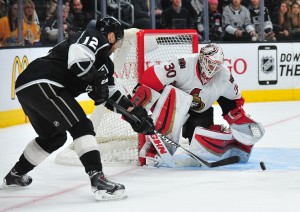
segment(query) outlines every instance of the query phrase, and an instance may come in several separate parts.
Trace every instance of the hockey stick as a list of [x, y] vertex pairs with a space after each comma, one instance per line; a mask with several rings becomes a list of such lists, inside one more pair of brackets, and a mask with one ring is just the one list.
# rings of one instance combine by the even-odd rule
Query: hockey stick
[[[211, 168], [216, 167], [228, 165], [232, 164], [237, 163], [240, 161], [240, 157], [238, 156], [234, 156], [228, 157], [228, 158], [213, 162], [209, 162], [199, 157], [190, 151], [186, 149], [179, 144], [170, 139], [166, 136], [154, 129], [154, 133], [158, 135], [160, 137], [166, 142], [172, 145], [177, 148], [179, 148], [179, 147], [185, 151], [192, 157], [200, 163], [206, 165], [206, 166]], [[110, 105], [114, 107], [118, 110], [120, 111], [120, 113], [124, 115], [133, 121], [137, 124], [140, 124], [141, 122], [137, 117], [133, 115], [125, 109], [116, 103], [112, 100], [108, 98], [107, 101]]]

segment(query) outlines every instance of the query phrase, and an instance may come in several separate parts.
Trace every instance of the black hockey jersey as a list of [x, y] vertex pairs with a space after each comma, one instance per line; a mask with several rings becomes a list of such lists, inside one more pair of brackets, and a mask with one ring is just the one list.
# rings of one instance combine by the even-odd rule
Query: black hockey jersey
[[109, 53], [110, 45], [107, 40], [99, 31], [91, 29], [83, 32], [76, 33], [71, 37], [53, 47], [49, 52], [47, 56], [36, 59], [20, 74], [16, 82], [16, 92], [33, 84], [44, 82], [58, 86], [67, 88], [75, 97], [85, 92], [88, 92], [90, 85], [94, 84], [98, 71], [106, 71], [109, 85], [114, 85], [114, 80], [113, 76], [114, 70], [113, 62], [109, 59]]
[[[255, 26], [256, 30], [256, 32], [258, 32], [260, 31], [259, 27], [260, 23], [260, 17], [259, 8], [252, 8], [254, 7], [250, 5], [248, 9], [249, 9], [251, 21], [254, 26]], [[265, 6], [264, 9], [264, 25], [263, 27], [266, 33], [268, 33], [272, 31], [273, 30], [273, 26], [270, 18], [268, 9]]]

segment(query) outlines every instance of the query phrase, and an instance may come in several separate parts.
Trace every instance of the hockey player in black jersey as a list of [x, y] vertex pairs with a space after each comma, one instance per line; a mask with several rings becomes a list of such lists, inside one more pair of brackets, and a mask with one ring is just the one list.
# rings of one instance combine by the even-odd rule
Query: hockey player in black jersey
[[124, 36], [124, 32], [119, 21], [112, 17], [107, 17], [97, 21], [95, 29], [89, 29], [75, 34], [52, 48], [47, 56], [39, 58], [31, 62], [22, 74], [20, 74], [16, 82], [16, 94], [25, 114], [29, 117], [30, 121], [38, 136], [28, 144], [18, 161], [6, 176], [0, 189], [5, 189], [15, 186], [28, 186], [33, 180], [26, 174], [37, 166], [53, 152], [64, 145], [67, 139], [67, 131], [72, 136], [76, 152], [90, 178], [91, 184], [96, 200], [108, 200], [126, 198], [124, 185], [110, 181], [104, 177], [99, 151], [92, 124], [75, 98], [82, 93], [88, 92], [89, 97], [94, 100], [95, 105], [104, 104], [108, 109], [115, 109], [106, 103], [108, 97], [142, 120], [142, 124], [138, 125], [125, 118], [137, 133], [151, 133], [153, 124], [146, 111], [143, 107], [134, 107], [128, 98], [115, 88], [113, 75], [114, 66], [109, 56], [120, 44]]

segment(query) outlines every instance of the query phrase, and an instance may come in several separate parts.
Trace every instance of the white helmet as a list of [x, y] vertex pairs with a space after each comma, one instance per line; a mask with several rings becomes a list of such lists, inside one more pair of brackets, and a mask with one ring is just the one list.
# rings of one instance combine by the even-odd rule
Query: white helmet
[[222, 48], [217, 44], [213, 43], [212, 43], [205, 46], [200, 49], [199, 59], [201, 70], [200, 76], [202, 83], [206, 84], [206, 83], [210, 81], [214, 74], [215, 75], [219, 70], [220, 72], [220, 66], [223, 64], [224, 60], [224, 56]]

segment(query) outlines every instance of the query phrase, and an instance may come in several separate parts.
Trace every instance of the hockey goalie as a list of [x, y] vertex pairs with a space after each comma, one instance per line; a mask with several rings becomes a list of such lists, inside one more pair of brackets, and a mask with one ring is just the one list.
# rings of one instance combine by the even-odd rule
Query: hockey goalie
[[[250, 118], [243, 109], [244, 101], [238, 86], [230, 72], [223, 64], [224, 58], [223, 51], [219, 45], [212, 43], [201, 48], [199, 53], [186, 54], [174, 56], [170, 61], [164, 63], [151, 66], [145, 71], [139, 83], [131, 100], [136, 105], [141, 105], [152, 112], [152, 117], [157, 131], [167, 136], [174, 141], [178, 143], [180, 138], [180, 134], [189, 141], [189, 150], [201, 158], [208, 160], [216, 161], [227, 158], [231, 156], [240, 156], [240, 162], [246, 163], [249, 159], [254, 144], [262, 138], [265, 131], [263, 126], [258, 122]], [[175, 147], [163, 141], [158, 135], [155, 134], [151, 135], [147, 135], [145, 144], [141, 147], [140, 156], [148, 159], [146, 161], [152, 161], [154, 165], [159, 166], [176, 167], [176, 159], [174, 161]], [[225, 127], [214, 123], [214, 109], [212, 105], [216, 101], [221, 108], [223, 117], [228, 123], [229, 127]]]

